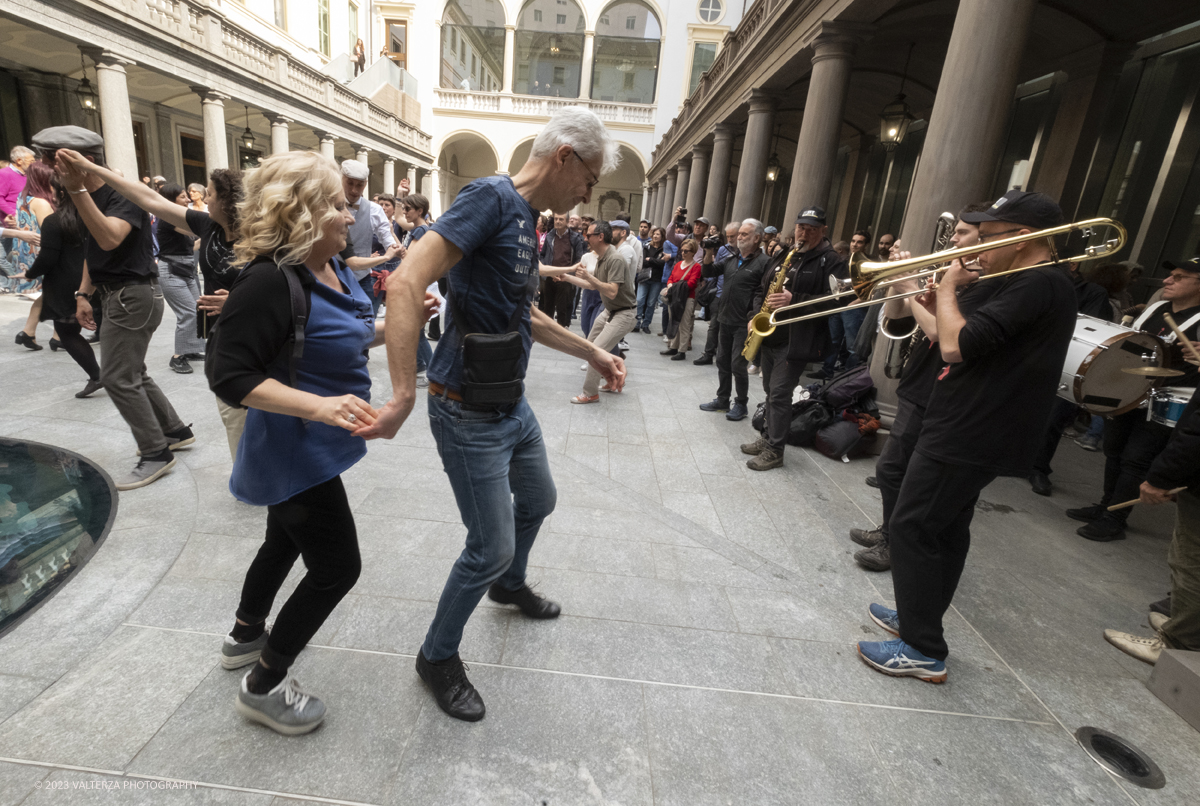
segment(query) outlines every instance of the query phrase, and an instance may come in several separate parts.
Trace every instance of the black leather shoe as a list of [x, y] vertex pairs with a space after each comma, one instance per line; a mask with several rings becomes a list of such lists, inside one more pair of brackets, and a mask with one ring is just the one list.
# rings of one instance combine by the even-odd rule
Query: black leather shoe
[[89, 397], [90, 395], [103, 388], [102, 383], [98, 380], [89, 380], [83, 389], [74, 396], [81, 399]]
[[1080, 527], [1076, 530], [1079, 535], [1095, 542], [1108, 542], [1125, 539], [1125, 525], [1114, 517], [1107, 515]]
[[63, 347], [61, 343], [57, 338], [52, 337], [49, 342], [49, 346], [52, 352], [56, 352]]
[[869, 486], [873, 488], [879, 488], [879, 484], [876, 476], [869, 476], [865, 478], [865, 483]]
[[557, 617], [562, 610], [558, 604], [538, 595], [527, 585], [516, 591], [509, 591], [504, 589], [497, 583], [493, 583], [488, 590], [488, 598], [498, 603], [505, 604], [515, 604], [525, 616], [536, 619], [552, 619]]
[[714, 398], [713, 400], [707, 403], [699, 404], [700, 410], [708, 412], [727, 412], [729, 409], [729, 402], [720, 400], [719, 398]]
[[830, 377], [822, 370], [811, 373], [807, 373], [807, 377], [811, 379], [822, 380], [826, 380]]
[[1085, 522], [1091, 522], [1102, 518], [1106, 513], [1106, 508], [1102, 505], [1099, 504], [1086, 507], [1065, 510], [1065, 514], [1072, 519]]
[[421, 678], [430, 688], [439, 707], [451, 717], [470, 722], [479, 721], [485, 716], [486, 710], [484, 703], [477, 691], [466, 676], [466, 668], [457, 653], [450, 658], [437, 664], [428, 661], [420, 650], [416, 660], [416, 671]]
[[703, 355], [702, 356], [693, 361], [693, 364], [698, 366], [709, 365], [713, 364], [713, 356]]
[[670, 358], [675, 361], [681, 361], [686, 360], [686, 352], [678, 352]]
[[679, 350], [672, 348], [666, 350], [660, 351], [660, 355], [667, 356], [673, 356], [677, 354]]
[[1038, 472], [1034, 472], [1029, 478], [1032, 491], [1037, 494], [1043, 496], [1050, 496], [1052, 491], [1052, 486], [1050, 480], [1046, 474]]
[[15, 337], [15, 343], [24, 346], [33, 351], [40, 351], [44, 349], [34, 338], [23, 331], [18, 331]]

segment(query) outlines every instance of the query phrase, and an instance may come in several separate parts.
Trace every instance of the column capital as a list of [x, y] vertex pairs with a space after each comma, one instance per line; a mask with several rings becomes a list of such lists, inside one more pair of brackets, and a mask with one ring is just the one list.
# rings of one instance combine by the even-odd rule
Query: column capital
[[666, 173], [666, 177], [669, 179], [672, 175], [677, 175], [677, 166], [672, 166], [667, 169]]
[[385, 165], [390, 164], [394, 165], [397, 160], [391, 156], [383, 155], [383, 161]]
[[350, 144], [356, 155], [364, 153], [370, 153], [371, 149], [364, 145], [353, 143]]
[[691, 157], [687, 156], [682, 158], [677, 161], [676, 166], [677, 170], [690, 171], [691, 163]]
[[746, 99], [749, 104], [749, 113], [753, 114], [767, 112], [773, 112], [777, 105], [778, 99], [775, 95], [761, 88], [751, 89]]
[[506, 32], [515, 32], [518, 27], [514, 24], [506, 24], [504, 27]]
[[875, 26], [867, 24], [835, 21], [826, 21], [821, 24], [819, 32], [811, 43], [814, 52], [813, 63], [827, 59], [836, 58], [848, 59], [853, 57], [857, 47], [868, 39], [875, 30]]
[[137, 64], [136, 61], [99, 47], [81, 46], [79, 51], [95, 62], [97, 67], [117, 69], [123, 69]]
[[697, 157], [705, 158], [711, 155], [711, 146], [705, 143], [698, 143], [692, 147], [691, 153], [693, 159]]
[[294, 120], [281, 114], [263, 111], [262, 114], [272, 125], [282, 125], [286, 126], [295, 122]]
[[313, 134], [317, 136], [319, 141], [326, 142], [334, 142], [339, 138], [335, 135], [326, 131], [313, 130]]
[[723, 122], [715, 125], [713, 129], [714, 143], [720, 141], [731, 141], [736, 138], [737, 128], [732, 124]]
[[212, 103], [217, 103], [222, 104], [226, 101], [231, 100], [231, 96], [218, 92], [207, 87], [194, 85], [189, 88], [201, 97], [202, 101]]

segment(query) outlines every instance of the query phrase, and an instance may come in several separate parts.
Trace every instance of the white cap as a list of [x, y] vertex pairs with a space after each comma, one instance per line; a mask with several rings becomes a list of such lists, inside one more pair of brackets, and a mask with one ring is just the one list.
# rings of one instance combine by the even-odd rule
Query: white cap
[[341, 164], [341, 171], [344, 176], [354, 180], [367, 180], [369, 176], [369, 169], [365, 164], [356, 160], [346, 159]]

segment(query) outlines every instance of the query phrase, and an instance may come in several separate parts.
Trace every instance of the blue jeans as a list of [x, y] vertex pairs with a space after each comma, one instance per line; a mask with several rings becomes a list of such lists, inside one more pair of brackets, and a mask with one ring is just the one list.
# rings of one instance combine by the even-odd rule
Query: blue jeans
[[586, 339], [590, 333], [593, 324], [603, 307], [601, 296], [597, 291], [590, 289], [585, 289], [582, 295], [582, 304], [580, 318], [583, 337]]
[[1104, 427], [1104, 417], [1097, 415], [1092, 415], [1090, 426], [1085, 435], [1086, 436], [1093, 439], [1099, 438], [1103, 435]]
[[371, 301], [373, 313], [377, 313], [382, 301], [376, 294], [373, 287], [374, 283], [374, 279], [370, 273], [359, 281], [360, 286]]
[[419, 334], [418, 350], [417, 357], [417, 371], [421, 372], [426, 370], [433, 354], [432, 348], [425, 334], [424, 327]]
[[662, 281], [650, 280], [639, 284], [637, 291], [637, 303], [635, 329], [650, 327], [660, 298], [659, 295], [662, 288]]
[[457, 653], [465, 625], [489, 586], [496, 581], [503, 589], [518, 590], [524, 585], [528, 556], [543, 521], [555, 509], [556, 493], [539, 424], [524, 397], [508, 410], [464, 411], [462, 403], [430, 395], [428, 407], [431, 428], [467, 532], [465, 547], [450, 572], [421, 651], [428, 661], [442, 661]]
[[853, 352], [853, 346], [857, 338], [858, 331], [866, 317], [866, 307], [842, 312], [829, 317], [829, 324], [831, 339], [830, 352], [824, 361], [824, 371], [827, 376], [833, 376], [839, 357], [844, 358], [844, 369], [851, 369], [859, 364], [859, 358]]

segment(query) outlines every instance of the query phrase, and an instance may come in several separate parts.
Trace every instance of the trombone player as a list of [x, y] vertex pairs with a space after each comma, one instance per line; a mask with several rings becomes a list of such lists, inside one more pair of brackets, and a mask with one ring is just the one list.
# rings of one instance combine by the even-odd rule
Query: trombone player
[[[968, 553], [972, 514], [981, 490], [1000, 474], [1027, 476], [1055, 395], [1076, 319], [1076, 298], [1067, 270], [1058, 264], [1049, 239], [1003, 240], [1057, 226], [1063, 217], [1057, 204], [1044, 194], [1011, 190], [984, 212], [963, 214], [963, 221], [979, 225], [979, 243], [996, 242], [997, 248], [980, 254], [980, 271], [969, 270], [959, 260], [944, 272], [938, 287], [918, 300], [935, 318], [943, 367], [936, 377], [925, 416], [888, 525], [896, 611], [873, 603], [868, 610], [873, 621], [899, 638], [891, 641], [858, 643], [859, 654], [870, 667], [892, 676], [912, 676], [935, 684], [946, 681], [948, 650], [941, 621], [953, 598]], [[967, 316], [962, 312], [957, 291], [984, 274], [998, 274], [1020, 268], [1028, 269], [999, 279], [990, 299]]]
[[[822, 360], [831, 348], [829, 325], [823, 318], [813, 320], [778, 327], [762, 340], [757, 359], [766, 395], [765, 434], [753, 442], [741, 446], [742, 452], [752, 456], [746, 467], [762, 472], [782, 466], [784, 449], [791, 422], [793, 393], [808, 362]], [[763, 274], [750, 311], [760, 311], [765, 303], [770, 311], [793, 302], [827, 296], [830, 288], [830, 277], [842, 277], [847, 269], [844, 259], [836, 253], [826, 235], [825, 211], [819, 207], [806, 207], [800, 212], [795, 225], [795, 247], [787, 255], [779, 254]], [[788, 273], [781, 289], [777, 293], [768, 294], [779, 270], [786, 265]], [[831, 301], [822, 307], [833, 307], [838, 303]]]

